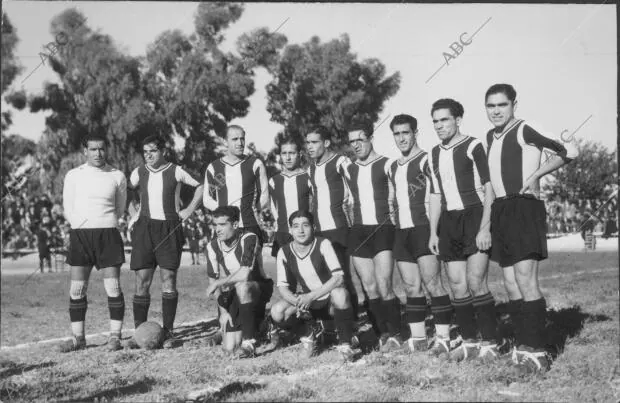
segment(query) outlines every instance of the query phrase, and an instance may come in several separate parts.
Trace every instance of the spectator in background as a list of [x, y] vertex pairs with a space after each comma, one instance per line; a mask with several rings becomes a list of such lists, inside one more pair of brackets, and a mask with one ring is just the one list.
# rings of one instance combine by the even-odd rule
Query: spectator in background
[[183, 226], [184, 236], [188, 243], [192, 261], [192, 265], [199, 264], [199, 247], [200, 233], [197, 227], [197, 224], [191, 217], [184, 222]]
[[618, 228], [616, 222], [616, 217], [614, 213], [610, 213], [608, 212], [606, 216], [605, 225], [602, 237], [607, 240], [610, 236], [618, 231]]
[[48, 272], [52, 272], [51, 263], [51, 254], [52, 234], [49, 226], [41, 225], [41, 226], [36, 234], [37, 242], [37, 247], [39, 255], [39, 264], [40, 272], [43, 273], [44, 271], [44, 262], [47, 262]]

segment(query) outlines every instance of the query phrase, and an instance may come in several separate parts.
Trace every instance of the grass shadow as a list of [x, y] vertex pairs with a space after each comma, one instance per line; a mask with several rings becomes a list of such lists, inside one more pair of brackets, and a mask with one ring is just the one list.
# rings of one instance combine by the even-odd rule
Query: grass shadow
[[219, 402], [224, 400], [233, 395], [246, 393], [251, 392], [264, 388], [266, 386], [263, 384], [248, 382], [241, 382], [237, 381], [226, 385], [205, 400], [207, 402]]
[[193, 325], [180, 326], [175, 328], [175, 336], [184, 342], [192, 341], [198, 339], [207, 337], [218, 329], [219, 329], [219, 323], [217, 319], [214, 319], [207, 322], [203, 322]]
[[16, 364], [11, 362], [5, 367], [0, 369], [0, 380], [19, 374], [37, 369], [48, 368], [56, 365], [56, 362], [47, 361], [42, 363], [29, 365], [25, 364]]
[[95, 394], [82, 398], [77, 399], [63, 400], [63, 402], [73, 402], [96, 401], [107, 401], [113, 399], [117, 399], [134, 394], [142, 394], [147, 393], [152, 390], [154, 385], [155, 385], [159, 382], [155, 379], [147, 377], [139, 381], [127, 385], [119, 386], [100, 391]]

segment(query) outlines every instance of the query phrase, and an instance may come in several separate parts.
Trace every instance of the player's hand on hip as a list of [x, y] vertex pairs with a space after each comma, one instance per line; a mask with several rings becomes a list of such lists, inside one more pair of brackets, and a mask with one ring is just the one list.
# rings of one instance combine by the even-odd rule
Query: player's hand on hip
[[527, 193], [528, 191], [533, 193], [537, 191], [536, 190], [538, 179], [534, 176], [530, 176], [524, 184], [519, 193], [522, 194]]
[[178, 213], [179, 216], [182, 221], [186, 219], [190, 216], [191, 216], [192, 212], [190, 210], [186, 208], [187, 209], [180, 210]]
[[485, 227], [479, 231], [476, 237], [476, 244], [479, 250], [482, 251], [488, 250], [490, 249], [492, 244], [491, 235], [489, 229]]
[[438, 245], [439, 241], [438, 236], [435, 234], [431, 234], [429, 239], [429, 243], [428, 246], [432, 253], [436, 255], [440, 254], [439, 253]]
[[215, 291], [219, 286], [219, 283], [216, 281], [212, 281], [209, 285], [206, 291], [207, 297], [208, 297], [212, 296]]

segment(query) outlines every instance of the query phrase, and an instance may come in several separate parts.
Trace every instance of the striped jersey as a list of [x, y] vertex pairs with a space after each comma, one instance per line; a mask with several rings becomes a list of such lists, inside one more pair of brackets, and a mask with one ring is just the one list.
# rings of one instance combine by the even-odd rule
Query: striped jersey
[[300, 210], [309, 210], [310, 206], [311, 184], [308, 174], [304, 172], [288, 175], [281, 172], [275, 175], [269, 179], [269, 192], [271, 200], [271, 210], [277, 225], [276, 231], [283, 232], [288, 232], [288, 218], [294, 212]]
[[374, 160], [362, 165], [358, 160], [347, 167], [347, 182], [350, 189], [353, 202], [354, 225], [375, 225], [388, 223], [390, 219], [390, 186], [389, 174], [390, 166], [392, 161], [384, 156], [377, 156]]
[[181, 183], [195, 187], [201, 184], [178, 165], [171, 163], [166, 163], [157, 169], [153, 169], [145, 165], [140, 166], [133, 170], [130, 176], [131, 187], [139, 187], [140, 203], [140, 216], [143, 216], [158, 220], [179, 220], [178, 212], [181, 207], [180, 193]]
[[309, 175], [312, 188], [313, 200], [312, 207], [317, 231], [325, 231], [349, 227], [344, 208], [345, 199], [347, 196], [348, 190], [345, 180], [347, 167], [351, 164], [350, 160], [345, 156], [335, 154], [326, 161], [319, 163], [314, 162], [309, 165]]
[[[545, 135], [522, 120], [517, 120], [506, 126], [502, 133], [495, 133], [495, 129], [491, 129], [487, 134], [488, 154], [488, 163], [490, 171], [490, 178], [496, 197], [502, 197], [519, 193], [527, 179], [540, 167], [542, 150], [546, 149], [566, 160], [573, 160], [578, 154], [577, 150], [569, 143], [563, 144]], [[538, 198], [539, 184], [533, 194]], [[529, 194], [533, 192], [528, 189]]]
[[447, 210], [462, 210], [469, 207], [480, 206], [484, 203], [484, 185], [489, 182], [489, 172], [485, 150], [482, 142], [470, 136], [465, 136], [451, 147], [440, 144], [434, 147], [428, 156], [432, 182], [431, 193], [441, 194]]
[[260, 199], [262, 193], [268, 192], [267, 187], [266, 172], [262, 161], [253, 156], [245, 156], [245, 158], [232, 164], [221, 158], [210, 163], [206, 170], [203, 201], [206, 208], [213, 210], [220, 206], [237, 206], [240, 210], [240, 216], [239, 227], [257, 226], [258, 222], [254, 210], [255, 205]]
[[207, 244], [207, 273], [209, 277], [216, 278], [225, 277], [237, 271], [242, 267], [247, 267], [251, 268], [250, 276], [247, 281], [257, 281], [261, 276], [259, 266], [259, 262], [257, 258], [260, 252], [258, 238], [254, 233], [247, 231], [240, 230], [230, 245], [215, 238]]
[[394, 191], [394, 206], [397, 228], [402, 229], [423, 225], [429, 225], [429, 221], [425, 203], [428, 182], [432, 183], [430, 179], [431, 174], [429, 166], [427, 153], [424, 151], [419, 151], [416, 155], [404, 162], [394, 161], [390, 167], [390, 178]]
[[[336, 254], [329, 240], [318, 236], [314, 240], [310, 249], [304, 256], [300, 256], [295, 250], [292, 242], [282, 247], [278, 252], [276, 260], [277, 280], [277, 286], [282, 287], [286, 287], [292, 291], [296, 291], [298, 283], [305, 294], [319, 288], [328, 281], [335, 275], [344, 275]], [[329, 297], [329, 293], [320, 297], [319, 300], [323, 300]]]

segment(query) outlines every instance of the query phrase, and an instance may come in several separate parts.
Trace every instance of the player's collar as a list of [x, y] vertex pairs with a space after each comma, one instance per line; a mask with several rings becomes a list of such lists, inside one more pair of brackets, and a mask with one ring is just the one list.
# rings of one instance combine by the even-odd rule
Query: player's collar
[[172, 164], [171, 162], [167, 162], [167, 163], [161, 165], [159, 168], [155, 169], [152, 168], [145, 164], [145, 168], [152, 173], [158, 173], [166, 169]]
[[221, 157], [220, 160], [225, 164], [229, 166], [234, 166], [239, 164], [245, 161], [248, 157], [248, 155], [244, 155], [243, 158], [239, 159], [237, 162], [233, 163], [231, 163], [225, 160], [224, 157]]
[[454, 148], [468, 140], [471, 137], [467, 135], [463, 135], [463, 138], [459, 141], [452, 145], [444, 145], [440, 143], [439, 145], [442, 149], [447, 150]]
[[411, 156], [410, 156], [405, 160], [401, 162], [399, 158], [398, 162], [399, 166], [403, 166], [407, 164], [417, 158], [424, 153], [424, 150], [420, 149], [415, 155]]
[[379, 154], [377, 154], [376, 158], [368, 162], [364, 163], [360, 163], [359, 160], [356, 160], [355, 163], [356, 164], [360, 166], [368, 166], [372, 164], [378, 160], [382, 158], [383, 158], [383, 156]]
[[515, 119], [513, 123], [507, 125], [501, 133], [496, 133], [494, 128], [493, 131], [493, 135], [495, 139], [499, 139], [523, 121], [522, 119]]
[[311, 254], [315, 247], [317, 242], [317, 238], [315, 237], [312, 243], [312, 244], [305, 255], [303, 257], [299, 255], [296, 249], [295, 250], [295, 245], [294, 241], [292, 242], [291, 243], [291, 249], [295, 256], [301, 260], [305, 259], [307, 257]]
[[239, 242], [242, 234], [241, 231], [237, 230], [237, 232], [235, 236], [235, 239], [229, 247], [225, 242], [218, 239], [219, 244], [222, 251], [226, 253], [228, 253], [235, 249]]
[[323, 165], [327, 163], [333, 159], [339, 156], [338, 155], [337, 153], [333, 153], [333, 155], [325, 161], [321, 162], [316, 161], [315, 164], [315, 165], [319, 166]]
[[299, 170], [293, 173], [286, 173], [283, 171], [280, 172], [281, 175], [288, 178], [292, 178], [303, 174], [306, 172], [302, 170]]

